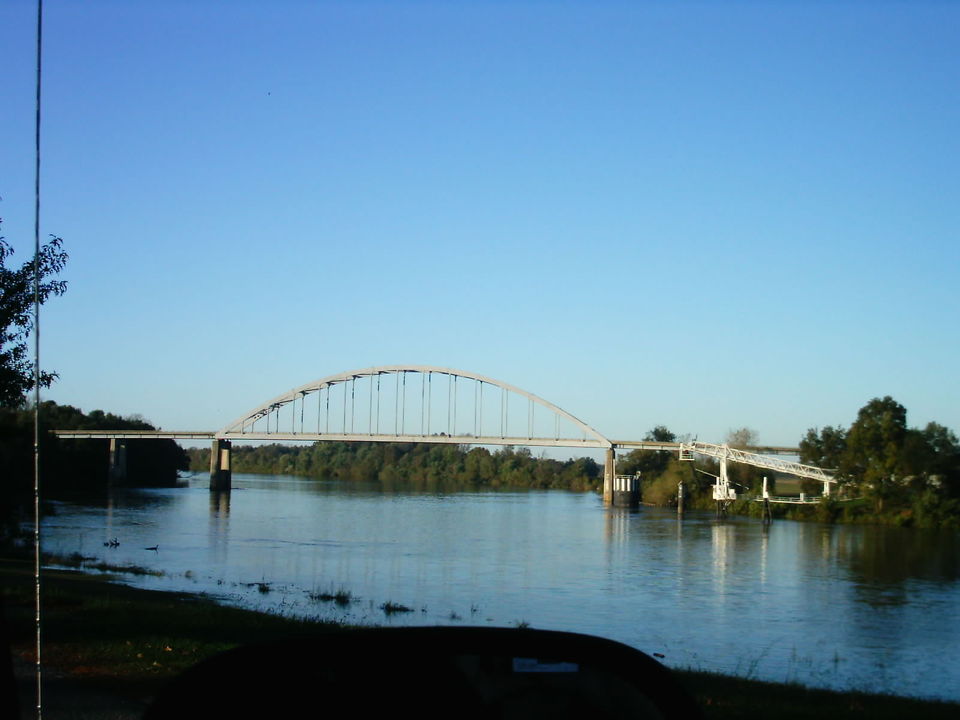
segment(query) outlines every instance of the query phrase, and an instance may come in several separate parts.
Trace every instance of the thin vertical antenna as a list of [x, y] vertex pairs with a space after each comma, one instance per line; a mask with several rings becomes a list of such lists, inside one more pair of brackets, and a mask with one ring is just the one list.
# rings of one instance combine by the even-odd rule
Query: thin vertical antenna
[[36, 681], [36, 718], [42, 718], [42, 683], [41, 562], [39, 441], [40, 387], [40, 295], [39, 291], [40, 259], [40, 173], [42, 46], [42, 21], [43, 9], [42, 0], [38, 0], [37, 11], [35, 138], [34, 275], [34, 370], [33, 376], [34, 396], [34, 548]]

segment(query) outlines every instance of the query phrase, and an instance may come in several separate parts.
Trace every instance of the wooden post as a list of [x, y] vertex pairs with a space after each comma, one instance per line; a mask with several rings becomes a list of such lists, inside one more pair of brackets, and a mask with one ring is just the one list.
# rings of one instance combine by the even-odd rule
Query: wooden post
[[762, 516], [764, 524], [769, 524], [772, 520], [772, 514], [770, 506], [769, 497], [767, 477], [763, 476], [763, 511]]

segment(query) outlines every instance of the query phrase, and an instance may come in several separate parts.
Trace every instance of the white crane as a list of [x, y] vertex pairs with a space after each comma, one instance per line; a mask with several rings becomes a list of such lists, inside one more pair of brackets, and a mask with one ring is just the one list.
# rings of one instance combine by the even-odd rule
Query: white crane
[[[680, 460], [692, 461], [695, 454], [718, 458], [720, 462], [720, 475], [717, 479], [713, 491], [713, 498], [723, 505], [736, 499], [736, 492], [730, 485], [727, 474], [727, 460], [819, 481], [823, 483], [823, 496], [830, 497], [830, 484], [838, 482], [834, 477], [818, 467], [787, 461], [777, 458], [723, 445], [695, 441], [690, 443], [680, 443], [679, 454]], [[765, 482], [764, 487], [764, 499], [768, 497]]]

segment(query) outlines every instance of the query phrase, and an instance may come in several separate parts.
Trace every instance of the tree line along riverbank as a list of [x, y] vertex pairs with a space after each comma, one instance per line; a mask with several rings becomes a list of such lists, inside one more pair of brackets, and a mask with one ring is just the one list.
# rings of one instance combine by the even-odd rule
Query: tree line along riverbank
[[[122, 417], [99, 409], [86, 413], [75, 407], [48, 401], [41, 403], [39, 445], [42, 499], [103, 495], [109, 486], [109, 439], [59, 439], [52, 430], [154, 430], [154, 426], [139, 416]], [[0, 465], [3, 469], [2, 488], [0, 495], [0, 544], [16, 533], [20, 522], [32, 514], [34, 469], [34, 426], [33, 409], [25, 405], [14, 407], [0, 407]], [[173, 440], [128, 440], [126, 444], [127, 485], [143, 487], [171, 487], [177, 484], [179, 471], [188, 469], [189, 460], [185, 451]]]
[[[873, 399], [859, 411], [853, 425], [810, 429], [799, 443], [800, 462], [828, 469], [839, 480], [829, 496], [815, 505], [773, 505], [773, 516], [825, 522], [881, 523], [915, 527], [960, 529], [960, 442], [951, 430], [932, 421], [922, 428], [908, 427], [906, 409], [890, 397]], [[590, 457], [562, 460], [534, 456], [528, 448], [505, 447], [492, 451], [487, 448], [430, 443], [319, 442], [308, 446], [266, 445], [233, 447], [232, 462], [233, 471], [385, 483], [406, 483], [415, 487], [466, 488], [556, 488], [581, 491], [600, 491], [603, 481], [603, 467]], [[698, 459], [696, 463], [680, 462], [673, 452], [636, 450], [618, 457], [617, 473], [640, 476], [643, 503], [658, 506], [676, 506], [679, 482], [684, 484], [685, 504], [688, 508], [713, 509], [712, 486], [720, 467], [713, 458]], [[823, 486], [817, 481], [799, 480], [747, 465], [729, 463], [728, 476], [741, 497], [729, 511], [759, 517], [763, 509], [749, 498], [760, 495], [765, 475], [774, 494], [779, 483], [784, 494], [820, 495]], [[190, 469], [201, 472], [209, 468], [209, 449], [188, 450]], [[753, 444], [755, 433], [745, 427], [731, 432], [728, 442], [733, 447]], [[678, 436], [659, 425], [646, 434], [646, 440], [674, 442]]]
[[[339, 626], [310, 619], [279, 616], [221, 606], [199, 596], [136, 589], [110, 583], [109, 576], [91, 576], [69, 571], [45, 571], [43, 582], [45, 709], [50, 715], [84, 718], [139, 718], [152, 697], [171, 679], [207, 657], [239, 645], [321, 635]], [[679, 670], [676, 674], [709, 719], [777, 717], [782, 718], [897, 718], [902, 717], [955, 718], [960, 710], [959, 704], [871, 694], [807, 689], [797, 685], [761, 682], [750, 679]], [[8, 557], [0, 560], [7, 639], [16, 671], [14, 697], [19, 697], [21, 717], [28, 717], [33, 706], [34, 619], [32, 566], [27, 559]]]

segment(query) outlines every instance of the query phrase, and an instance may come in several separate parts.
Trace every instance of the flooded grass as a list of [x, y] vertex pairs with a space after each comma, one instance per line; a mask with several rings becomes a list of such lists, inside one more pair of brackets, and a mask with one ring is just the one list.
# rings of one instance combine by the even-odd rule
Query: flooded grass
[[148, 576], [161, 577], [165, 576], [164, 571], [147, 568], [143, 566], [131, 564], [121, 564], [109, 563], [101, 561], [97, 562], [95, 557], [85, 556], [79, 553], [73, 553], [66, 556], [61, 556], [46, 554], [42, 557], [44, 566], [55, 566], [107, 573], [124, 574], [139, 576]]
[[414, 609], [399, 603], [395, 603], [391, 601], [387, 601], [378, 607], [388, 616], [395, 614], [413, 612]]
[[332, 602], [341, 607], [345, 607], [351, 604], [355, 599], [351, 592], [341, 588], [333, 592], [314, 592], [308, 593], [308, 597], [315, 602]]

